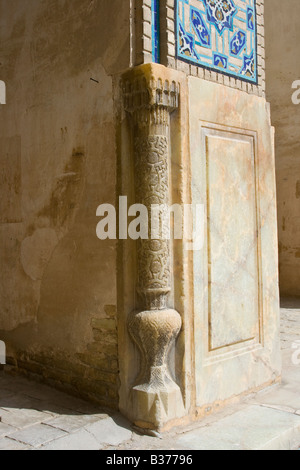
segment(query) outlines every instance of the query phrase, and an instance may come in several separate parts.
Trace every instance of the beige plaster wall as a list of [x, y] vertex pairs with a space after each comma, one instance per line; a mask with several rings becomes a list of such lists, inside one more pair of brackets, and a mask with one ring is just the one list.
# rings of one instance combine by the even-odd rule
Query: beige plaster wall
[[116, 304], [116, 241], [100, 242], [96, 236], [96, 208], [103, 203], [116, 203], [116, 164], [112, 74], [129, 67], [130, 58], [130, 0], [125, 0], [0, 0], [0, 77], [7, 85], [7, 104], [0, 107], [0, 208], [0, 338], [6, 342], [10, 363], [36, 374], [41, 374], [48, 380], [112, 406], [118, 406], [118, 378]]
[[300, 16], [300, 0], [265, 0], [265, 26], [266, 48], [266, 82], [267, 98], [271, 105], [272, 124], [276, 127], [276, 135], [275, 145], [276, 161], [278, 206], [279, 245], [280, 281], [281, 295], [300, 295], [300, 159], [300, 105], [292, 104], [292, 83], [296, 80], [300, 80], [300, 64], [299, 55], [300, 33], [298, 20]]

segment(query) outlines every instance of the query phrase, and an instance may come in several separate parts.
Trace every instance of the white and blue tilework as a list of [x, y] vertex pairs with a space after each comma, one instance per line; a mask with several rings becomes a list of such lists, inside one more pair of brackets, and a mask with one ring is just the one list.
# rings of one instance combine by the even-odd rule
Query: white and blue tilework
[[257, 51], [256, 0], [176, 0], [176, 14], [177, 30], [176, 34], [177, 46], [177, 59], [235, 77], [257, 85]]

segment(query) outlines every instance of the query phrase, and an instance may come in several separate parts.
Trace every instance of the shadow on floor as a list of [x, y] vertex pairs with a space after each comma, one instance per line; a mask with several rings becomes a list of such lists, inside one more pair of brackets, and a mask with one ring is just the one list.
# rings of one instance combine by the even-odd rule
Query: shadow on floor
[[111, 410], [96, 406], [86, 401], [66, 394], [43, 384], [35, 382], [21, 376], [13, 376], [6, 373], [4, 368], [0, 373], [0, 409], [11, 410], [34, 410], [44, 412], [52, 413], [56, 415], [68, 415], [72, 416], [89, 415], [95, 415], [112, 416], [117, 413]]
[[300, 297], [290, 297], [286, 298], [281, 298], [280, 302], [281, 306], [281, 308], [290, 309], [300, 309]]

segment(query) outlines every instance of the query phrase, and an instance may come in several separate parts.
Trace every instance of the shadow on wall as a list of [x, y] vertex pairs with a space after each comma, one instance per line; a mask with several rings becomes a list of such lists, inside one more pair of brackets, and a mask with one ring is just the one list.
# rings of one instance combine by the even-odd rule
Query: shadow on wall
[[271, 105], [271, 111], [272, 123], [275, 128], [275, 143], [278, 213], [279, 249], [280, 290], [282, 296], [300, 296], [300, 209], [299, 198], [300, 178], [299, 174], [300, 162], [300, 104], [298, 104], [299, 90], [295, 92], [295, 82], [300, 82], [300, 65], [299, 54], [300, 32], [299, 26], [300, 10], [300, 0], [265, 0], [266, 82], [267, 99]]

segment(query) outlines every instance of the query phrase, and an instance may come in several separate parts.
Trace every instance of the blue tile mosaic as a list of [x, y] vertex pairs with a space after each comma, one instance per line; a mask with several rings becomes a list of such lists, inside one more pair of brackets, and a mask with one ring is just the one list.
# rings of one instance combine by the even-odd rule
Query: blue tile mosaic
[[176, 0], [176, 9], [177, 25], [176, 40], [177, 58], [186, 62], [223, 73], [249, 82], [257, 84], [257, 53], [256, 20], [256, 0]]
[[152, 0], [152, 58], [153, 62], [158, 63], [160, 62], [159, 38], [160, 29], [159, 12], [159, 0]]

